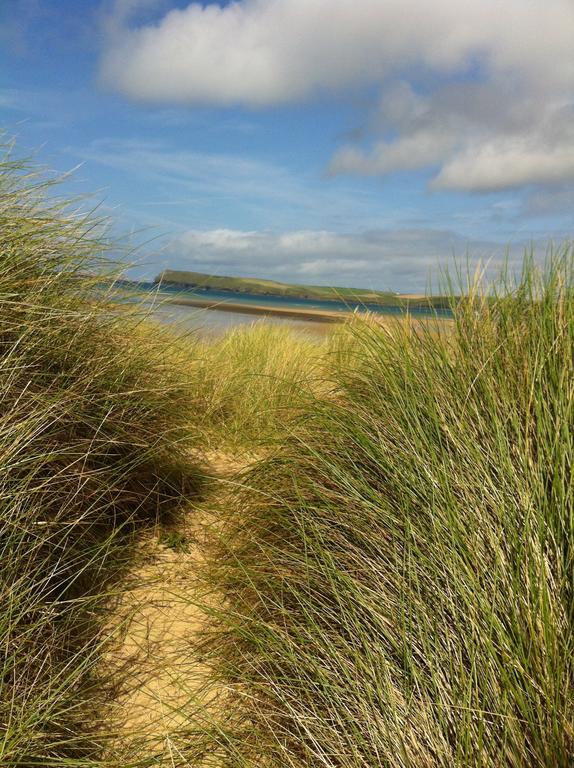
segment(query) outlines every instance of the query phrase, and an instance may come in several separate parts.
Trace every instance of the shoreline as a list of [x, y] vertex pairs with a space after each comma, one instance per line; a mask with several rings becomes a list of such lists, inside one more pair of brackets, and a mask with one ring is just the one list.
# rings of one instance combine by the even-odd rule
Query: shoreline
[[328, 323], [335, 324], [344, 322], [354, 315], [350, 312], [331, 312], [324, 310], [318, 310], [291, 308], [273, 307], [261, 304], [246, 304], [234, 302], [211, 301], [206, 299], [191, 299], [175, 298], [166, 301], [167, 304], [195, 307], [195, 308], [245, 314], [275, 317], [307, 322]]

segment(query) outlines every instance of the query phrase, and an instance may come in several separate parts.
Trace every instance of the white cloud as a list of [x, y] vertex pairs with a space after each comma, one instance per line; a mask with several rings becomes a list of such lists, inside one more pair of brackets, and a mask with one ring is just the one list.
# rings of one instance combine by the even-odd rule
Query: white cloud
[[430, 188], [486, 192], [533, 184], [555, 184], [574, 178], [574, 106], [538, 94], [504, 84], [461, 84], [443, 86], [430, 96], [420, 97], [406, 83], [402, 82], [386, 90], [372, 118], [372, 130], [397, 134], [395, 139], [375, 141], [373, 146], [366, 148], [348, 144], [337, 152], [330, 165], [330, 173], [351, 173], [367, 175], [383, 175], [402, 170], [412, 170], [439, 167]]
[[169, 11], [159, 23], [131, 29], [123, 27], [115, 35], [103, 61], [103, 78], [135, 98], [163, 101], [260, 104], [266, 105], [299, 100], [313, 94], [318, 88], [339, 89], [365, 82], [376, 82], [404, 66], [421, 65], [436, 72], [458, 72], [479, 56], [493, 73], [516, 73], [546, 85], [571, 84], [574, 71], [571, 51], [574, 10], [570, 0], [506, 0], [503, 6], [498, 0], [298, 0], [245, 0], [226, 5], [192, 3], [186, 9]]
[[[573, 139], [564, 122], [557, 123], [574, 92], [574, 4], [567, 0], [408, 0], [240, 0], [225, 6], [193, 3], [184, 9], [173, 9], [156, 23], [129, 26], [129, 14], [118, 12], [101, 65], [101, 81], [132, 98], [161, 103], [266, 106], [299, 102], [325, 91], [342, 92], [374, 85], [382, 88], [384, 101], [371, 120], [371, 141], [342, 147], [331, 163], [332, 173], [387, 174], [395, 171], [438, 168], [434, 188], [482, 191], [532, 183], [560, 181], [574, 176], [571, 159]], [[424, 78], [427, 94], [423, 98], [410, 86]], [[120, 0], [121, 11], [138, 4], [131, 0]], [[444, 85], [449, 78], [459, 82], [458, 86]]]
[[535, 145], [525, 137], [515, 137], [508, 139], [489, 142], [456, 155], [444, 165], [432, 184], [434, 188], [488, 191], [536, 183], [552, 184], [574, 178], [574, 142], [565, 142], [554, 147], [542, 144]]
[[330, 173], [381, 174], [437, 166], [439, 170], [431, 183], [431, 188], [486, 192], [532, 184], [554, 184], [574, 179], [574, 104], [565, 104], [557, 99], [553, 102], [539, 94], [503, 84], [460, 84], [442, 87], [430, 96], [420, 97], [405, 82], [399, 84], [385, 92], [372, 121], [374, 130], [391, 131], [398, 134], [397, 138], [375, 142], [373, 146], [366, 148], [349, 145], [339, 150], [331, 162]]

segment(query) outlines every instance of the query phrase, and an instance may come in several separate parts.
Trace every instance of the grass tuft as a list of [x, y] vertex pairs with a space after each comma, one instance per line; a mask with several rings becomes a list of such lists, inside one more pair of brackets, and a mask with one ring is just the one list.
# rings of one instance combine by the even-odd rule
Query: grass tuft
[[326, 344], [306, 338], [289, 328], [273, 326], [262, 322], [256, 322], [249, 326], [234, 328], [219, 339], [197, 343], [193, 368], [195, 384], [201, 403], [202, 423], [210, 445], [230, 449], [256, 451], [275, 437], [283, 434], [299, 413], [303, 402], [309, 393], [320, 385], [321, 371], [321, 356]]

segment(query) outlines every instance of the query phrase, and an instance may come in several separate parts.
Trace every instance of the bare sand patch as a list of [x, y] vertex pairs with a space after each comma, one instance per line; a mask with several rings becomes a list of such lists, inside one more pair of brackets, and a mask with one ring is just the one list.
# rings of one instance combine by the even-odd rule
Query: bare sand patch
[[208, 599], [203, 591], [201, 577], [209, 547], [208, 541], [218, 520], [212, 508], [219, 494], [225, 493], [226, 482], [244, 463], [229, 455], [215, 453], [209, 456], [208, 482], [205, 497], [200, 503], [191, 506], [176, 524], [164, 529], [157, 528], [145, 535], [139, 545], [139, 556], [127, 578], [109, 622], [112, 639], [105, 663], [107, 677], [116, 678], [117, 690], [107, 718], [108, 726], [114, 735], [110, 740], [110, 758], [125, 761], [153, 758], [155, 765], [186, 766], [193, 751], [194, 725], [198, 731], [217, 720], [218, 694], [209, 680], [208, 670], [198, 650], [198, 642], [206, 628], [206, 613], [202, 607]]

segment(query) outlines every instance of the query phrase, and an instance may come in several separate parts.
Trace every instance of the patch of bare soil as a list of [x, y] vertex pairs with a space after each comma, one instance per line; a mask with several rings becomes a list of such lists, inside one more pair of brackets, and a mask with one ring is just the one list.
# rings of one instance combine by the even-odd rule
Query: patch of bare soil
[[229, 478], [242, 467], [242, 463], [225, 454], [212, 454], [209, 458], [209, 476], [205, 495], [200, 504], [192, 505], [175, 525], [150, 532], [140, 543], [140, 556], [129, 575], [110, 618], [110, 628], [113, 638], [106, 660], [106, 676], [115, 678], [118, 688], [107, 719], [110, 730], [110, 758], [124, 762], [151, 759], [154, 765], [177, 766], [196, 765], [189, 759], [193, 752], [194, 729], [200, 730], [216, 717], [218, 695], [208, 683], [207, 670], [195, 646], [206, 626], [206, 613], [200, 606], [206, 600], [202, 594], [201, 573], [206, 563], [208, 541], [217, 522], [214, 508], [221, 494], [226, 492]]

